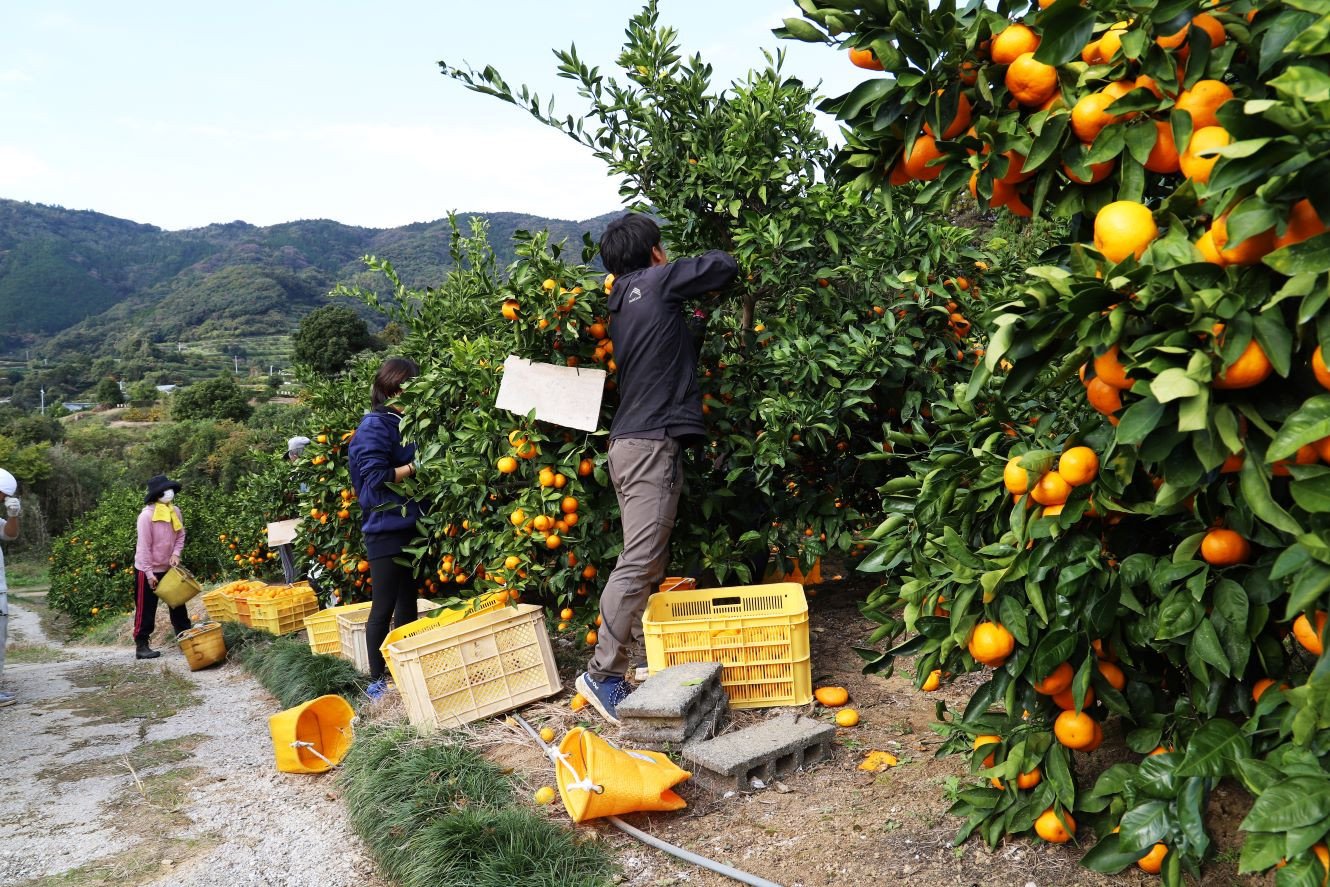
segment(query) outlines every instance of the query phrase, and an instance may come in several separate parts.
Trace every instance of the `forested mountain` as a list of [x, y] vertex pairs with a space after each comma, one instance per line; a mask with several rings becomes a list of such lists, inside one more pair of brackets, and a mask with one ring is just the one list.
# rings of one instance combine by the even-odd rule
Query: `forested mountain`
[[[409, 286], [437, 283], [449, 264], [449, 226], [446, 219], [389, 229], [360, 228], [326, 220], [297, 221], [262, 228], [239, 221], [180, 231], [167, 231], [97, 213], [0, 199], [0, 351], [27, 347], [52, 357], [72, 352], [88, 355], [111, 354], [139, 342], [172, 343], [288, 332], [339, 283], [377, 284], [365, 274], [360, 258], [368, 253], [391, 261]], [[462, 221], [477, 215], [489, 222], [492, 242], [501, 256], [510, 258], [514, 231], [546, 229], [578, 246], [585, 230], [598, 237], [610, 215], [574, 223], [514, 213], [459, 214]]]

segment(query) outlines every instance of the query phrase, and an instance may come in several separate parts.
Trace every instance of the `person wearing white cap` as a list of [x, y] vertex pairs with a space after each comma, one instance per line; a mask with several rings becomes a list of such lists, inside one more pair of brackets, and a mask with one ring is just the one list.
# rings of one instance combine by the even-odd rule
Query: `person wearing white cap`
[[[21, 509], [20, 499], [16, 498], [17, 482], [13, 475], [4, 469], [0, 469], [0, 492], [3, 496], [4, 523], [0, 527], [0, 540], [12, 541], [18, 538]], [[5, 658], [8, 616], [7, 581], [2, 550], [0, 550], [0, 677], [2, 677]], [[0, 707], [12, 705], [16, 699], [14, 694], [0, 690]]]

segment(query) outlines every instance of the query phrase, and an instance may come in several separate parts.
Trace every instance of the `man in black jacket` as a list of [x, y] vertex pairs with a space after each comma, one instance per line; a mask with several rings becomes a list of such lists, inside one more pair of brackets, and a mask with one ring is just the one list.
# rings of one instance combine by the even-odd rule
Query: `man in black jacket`
[[576, 679], [577, 690], [610, 722], [618, 725], [617, 707], [629, 690], [623, 677], [629, 665], [633, 625], [640, 624], [649, 594], [663, 578], [668, 564], [668, 548], [681, 490], [682, 447], [706, 439], [697, 371], [698, 355], [684, 316], [684, 302], [730, 285], [739, 273], [735, 259], [719, 250], [669, 263], [661, 245], [659, 227], [645, 215], [627, 214], [609, 225], [599, 244], [605, 268], [616, 277], [608, 302], [620, 404], [610, 430], [609, 470], [621, 510], [624, 546], [599, 602], [603, 622], [588, 670]]

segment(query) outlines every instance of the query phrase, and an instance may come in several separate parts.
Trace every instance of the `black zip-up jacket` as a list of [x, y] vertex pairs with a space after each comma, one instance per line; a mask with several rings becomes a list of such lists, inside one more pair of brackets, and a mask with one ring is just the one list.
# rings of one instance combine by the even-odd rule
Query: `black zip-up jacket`
[[608, 302], [613, 356], [616, 363], [619, 406], [612, 423], [610, 439], [629, 437], [662, 439], [666, 436], [688, 440], [705, 437], [700, 390], [697, 378], [697, 354], [682, 310], [685, 301], [728, 286], [739, 274], [736, 260], [722, 251], [712, 251], [695, 258], [687, 258], [623, 274], [615, 280]]

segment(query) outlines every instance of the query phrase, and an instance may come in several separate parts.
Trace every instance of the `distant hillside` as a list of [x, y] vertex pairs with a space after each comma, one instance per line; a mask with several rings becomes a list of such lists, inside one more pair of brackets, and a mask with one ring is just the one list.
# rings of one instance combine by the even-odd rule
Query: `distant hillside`
[[[438, 282], [450, 263], [447, 219], [390, 229], [360, 228], [325, 220], [300, 221], [259, 228], [241, 221], [182, 231], [169, 231], [92, 212], [0, 199], [0, 352], [26, 347], [53, 357], [72, 352], [94, 356], [114, 353], [124, 342], [187, 342], [265, 336], [293, 330], [302, 315], [324, 303], [326, 294], [338, 283], [375, 284], [364, 273], [360, 258], [369, 253], [391, 261], [407, 284], [421, 287]], [[612, 215], [576, 222], [512, 213], [459, 214], [463, 220], [477, 215], [489, 221], [492, 243], [505, 261], [512, 258], [512, 234], [518, 230], [549, 229], [555, 238], [578, 243], [586, 230], [598, 236]]]

